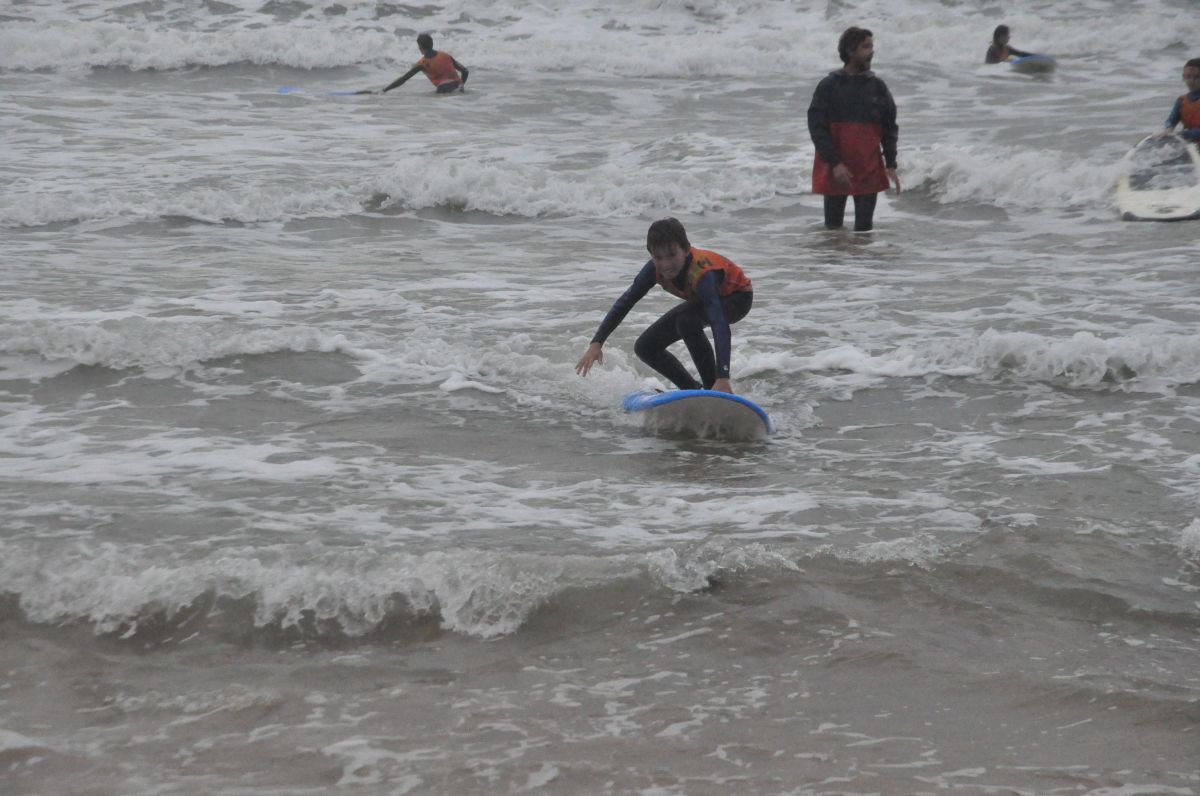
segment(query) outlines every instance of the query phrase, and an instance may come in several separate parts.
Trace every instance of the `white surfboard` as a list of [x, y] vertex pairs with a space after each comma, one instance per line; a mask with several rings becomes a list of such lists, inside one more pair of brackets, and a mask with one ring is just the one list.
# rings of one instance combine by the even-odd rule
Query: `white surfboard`
[[742, 396], [710, 390], [675, 390], [667, 392], [635, 392], [625, 397], [623, 405], [624, 411], [642, 414], [645, 427], [658, 432], [679, 433], [729, 441], [746, 441], [763, 439], [774, 432], [774, 426], [767, 413], [751, 400]]
[[1124, 157], [1122, 173], [1116, 186], [1116, 201], [1123, 220], [1143, 220], [1170, 221], [1200, 218], [1200, 152], [1195, 145], [1175, 135], [1165, 136], [1146, 136]]

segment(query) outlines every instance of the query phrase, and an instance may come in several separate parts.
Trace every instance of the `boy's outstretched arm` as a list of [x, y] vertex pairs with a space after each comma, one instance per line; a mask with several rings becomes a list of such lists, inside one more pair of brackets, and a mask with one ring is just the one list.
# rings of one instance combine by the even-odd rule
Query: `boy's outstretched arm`
[[403, 84], [422, 69], [418, 66], [414, 66], [410, 70], [383, 89], [381, 93], [385, 93]]
[[603, 363], [602, 347], [607, 338], [617, 327], [635, 304], [643, 298], [656, 283], [654, 262], [650, 260], [643, 267], [630, 286], [614, 303], [602, 321], [587, 349], [575, 367], [580, 376], [586, 376], [594, 363]]

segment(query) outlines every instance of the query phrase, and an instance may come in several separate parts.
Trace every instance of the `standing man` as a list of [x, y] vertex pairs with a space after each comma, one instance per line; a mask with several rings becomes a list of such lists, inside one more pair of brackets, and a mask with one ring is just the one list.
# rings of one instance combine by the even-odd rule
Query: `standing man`
[[436, 93], [442, 94], [465, 90], [465, 86], [468, 76], [468, 69], [455, 60], [448, 52], [434, 50], [431, 34], [423, 33], [418, 36], [416, 42], [423, 56], [410, 70], [383, 89], [382, 94], [398, 87], [419, 72], [423, 72], [435, 87]]
[[885, 84], [870, 69], [874, 52], [872, 31], [851, 26], [840, 37], [838, 49], [844, 67], [829, 74], [817, 85], [808, 112], [808, 128], [816, 150], [813, 172], [813, 192], [824, 195], [824, 217], [826, 229], [842, 228], [847, 197], [853, 195], [855, 207], [855, 231], [871, 231], [878, 192], [887, 190], [889, 179], [900, 192], [896, 161], [898, 134], [895, 103]]

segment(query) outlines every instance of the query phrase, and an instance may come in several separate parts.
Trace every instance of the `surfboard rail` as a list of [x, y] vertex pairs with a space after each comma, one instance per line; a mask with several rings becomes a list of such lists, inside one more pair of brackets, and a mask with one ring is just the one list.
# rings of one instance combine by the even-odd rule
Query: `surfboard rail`
[[645, 413], [646, 423], [658, 429], [695, 433], [699, 435], [727, 439], [747, 439], [764, 438], [776, 432], [775, 426], [768, 413], [752, 400], [744, 396], [717, 391], [702, 390], [638, 391], [624, 397], [622, 407], [626, 413]]

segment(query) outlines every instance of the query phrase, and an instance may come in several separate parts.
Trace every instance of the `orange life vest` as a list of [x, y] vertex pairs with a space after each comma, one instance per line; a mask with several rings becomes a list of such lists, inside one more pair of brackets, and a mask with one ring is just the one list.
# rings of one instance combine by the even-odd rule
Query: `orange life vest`
[[454, 59], [447, 53], [443, 51], [438, 51], [430, 58], [424, 57], [419, 60], [417, 64], [435, 87], [449, 81], [460, 81], [460, 76], [454, 65]]
[[1200, 99], [1194, 100], [1189, 100], [1188, 95], [1185, 94], [1179, 97], [1179, 119], [1185, 129], [1195, 129], [1200, 128]]
[[718, 288], [720, 296], [727, 296], [735, 292], [752, 291], [751, 281], [737, 264], [717, 253], [692, 247], [690, 251], [690, 260], [686, 266], [682, 289], [677, 286], [674, 279], [666, 279], [659, 274], [657, 280], [659, 285], [668, 292], [682, 299], [689, 300], [695, 297], [697, 285], [706, 273], [716, 270], [721, 272]]

